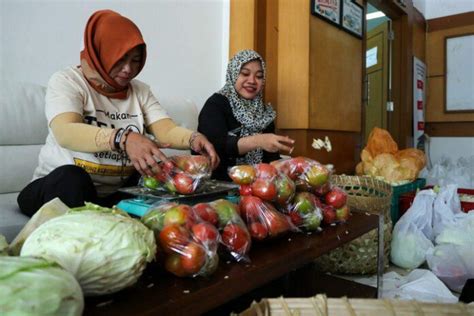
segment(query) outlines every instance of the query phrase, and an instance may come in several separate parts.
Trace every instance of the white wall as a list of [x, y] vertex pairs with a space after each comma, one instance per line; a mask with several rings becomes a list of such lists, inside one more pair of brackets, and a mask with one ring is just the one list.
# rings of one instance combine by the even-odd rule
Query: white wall
[[413, 0], [414, 4], [417, 9], [424, 15], [425, 19], [431, 19], [472, 11], [474, 11], [474, 0]]
[[180, 96], [191, 99], [201, 108], [207, 98], [222, 86], [228, 57], [229, 17], [229, 0], [64, 0], [0, 0], [0, 79], [26, 81], [46, 85], [51, 74], [60, 69], [79, 63], [79, 54], [82, 47], [84, 27], [89, 16], [98, 9], [112, 9], [134, 21], [141, 30], [148, 48], [147, 64], [137, 78], [149, 84], [158, 97]]

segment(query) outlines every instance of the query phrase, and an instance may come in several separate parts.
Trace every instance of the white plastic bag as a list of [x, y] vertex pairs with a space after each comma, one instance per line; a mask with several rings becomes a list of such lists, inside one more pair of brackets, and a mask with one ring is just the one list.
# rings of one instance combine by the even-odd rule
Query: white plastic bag
[[441, 187], [438, 193], [434, 202], [433, 209], [433, 237], [436, 238], [446, 226], [453, 224], [455, 222], [455, 218], [457, 214], [462, 214], [461, 205], [459, 197], [457, 193], [457, 185], [453, 184], [449, 184], [449, 185]]
[[391, 246], [391, 261], [398, 266], [409, 269], [413, 269], [418, 267], [424, 263], [426, 252], [434, 247], [432, 241], [433, 236], [432, 223], [433, 202], [436, 196], [433, 190], [423, 190], [417, 194], [412, 205], [396, 224], [393, 231]]
[[[444, 227], [444, 228], [436, 238], [436, 244], [450, 244], [462, 246], [464, 245], [474, 247], [474, 212], [470, 212], [468, 213], [462, 213], [456, 214], [452, 223]], [[474, 265], [474, 261], [472, 264]]]
[[422, 269], [415, 269], [406, 276], [402, 276], [395, 272], [391, 272], [384, 274], [383, 282], [384, 286], [382, 294], [382, 298], [408, 300], [415, 300], [425, 302], [450, 303], [454, 303], [458, 302], [458, 298], [452, 294], [449, 290], [431, 271]]
[[474, 246], [470, 245], [458, 246], [451, 244], [436, 245], [436, 247], [428, 252], [427, 257], [428, 266], [437, 277], [441, 280], [452, 290], [460, 293], [462, 290], [467, 280], [474, 277]]

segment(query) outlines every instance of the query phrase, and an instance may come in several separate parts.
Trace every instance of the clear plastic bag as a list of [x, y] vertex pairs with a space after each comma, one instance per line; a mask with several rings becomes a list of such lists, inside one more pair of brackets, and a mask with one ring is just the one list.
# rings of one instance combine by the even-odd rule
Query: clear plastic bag
[[208, 276], [212, 274], [217, 268], [219, 260], [217, 253], [217, 246], [220, 238], [217, 229], [212, 225], [197, 218], [194, 213], [191, 207], [187, 205], [174, 203], [164, 203], [152, 206], [148, 212], [142, 217], [141, 221], [148, 227], [153, 230], [161, 253], [162, 263], [167, 271], [177, 276], [182, 277]]
[[233, 258], [238, 262], [242, 261], [249, 262], [248, 252], [250, 251], [251, 245], [251, 236], [243, 220], [239, 214], [239, 206], [225, 199], [219, 199], [208, 203], [216, 211], [218, 218], [218, 228], [221, 235], [221, 242]]
[[293, 197], [295, 193], [295, 185], [293, 181], [284, 174], [280, 173], [273, 165], [265, 163], [253, 165], [239, 165], [229, 168], [228, 173], [231, 179], [236, 183], [240, 185], [240, 195], [252, 195], [261, 198], [262, 200], [275, 202], [278, 204], [284, 204], [290, 201]]
[[441, 187], [434, 201], [433, 210], [433, 237], [436, 238], [439, 234], [445, 227], [454, 223], [457, 214], [462, 214], [461, 205], [459, 197], [457, 191], [457, 185], [449, 184], [449, 185]]
[[295, 182], [297, 191], [307, 191], [316, 193], [322, 195], [326, 193], [328, 188], [327, 184], [333, 171], [330, 166], [326, 166], [314, 160], [300, 156], [299, 157], [280, 159], [271, 163], [278, 171], [286, 175]]
[[256, 240], [262, 240], [278, 236], [290, 231], [299, 231], [293, 224], [290, 218], [276, 210], [271, 204], [255, 196], [242, 196], [239, 205], [240, 214], [246, 223], [251, 236]]
[[25, 241], [28, 237], [37, 227], [53, 218], [63, 215], [69, 210], [69, 207], [64, 204], [59, 198], [54, 198], [54, 199], [44, 204], [31, 218], [25, 225], [19, 233], [14, 239], [11, 243], [9, 247], [9, 252], [13, 255], [19, 255], [22, 247]]
[[160, 169], [154, 177], [141, 177], [139, 184], [140, 185], [150, 190], [164, 190], [168, 192], [186, 195], [195, 193], [203, 183], [206, 180], [210, 178], [211, 172], [210, 162], [207, 157], [200, 155], [188, 155], [184, 156], [175, 156], [169, 157], [169, 161], [166, 163], [161, 162], [158, 164]]
[[461, 292], [467, 280], [474, 278], [474, 253], [472, 245], [467, 245], [459, 246], [451, 244], [443, 244], [441, 245], [437, 245], [433, 250], [428, 252], [427, 257], [427, 262], [429, 267], [435, 275], [447, 285], [450, 289], [459, 293]]
[[396, 224], [393, 231], [391, 246], [391, 261], [398, 266], [409, 269], [413, 269], [418, 267], [425, 262], [425, 257], [428, 250], [434, 247], [432, 242], [433, 236], [432, 222], [433, 202], [436, 196], [433, 190], [423, 190], [417, 194], [412, 205]]

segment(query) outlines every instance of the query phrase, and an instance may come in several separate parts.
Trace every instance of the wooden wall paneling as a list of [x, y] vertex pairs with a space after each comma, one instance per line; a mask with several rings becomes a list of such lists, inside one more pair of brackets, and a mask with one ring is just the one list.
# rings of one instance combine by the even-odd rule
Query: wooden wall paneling
[[472, 25], [446, 29], [427, 33], [427, 40], [426, 45], [427, 49], [427, 64], [429, 64], [428, 71], [428, 76], [444, 76], [445, 72], [444, 65], [445, 67], [445, 38], [448, 37], [471, 33], [474, 32], [474, 20]]
[[229, 50], [229, 58], [242, 49], [257, 49], [257, 37], [256, 20], [257, 16], [256, 12], [257, 8], [256, 0], [230, 0], [230, 29], [229, 33], [230, 37]]
[[310, 20], [310, 53], [309, 57], [310, 71], [309, 105], [310, 111], [309, 127], [313, 129], [361, 132], [362, 82], [362, 41], [322, 20], [312, 16]]
[[[300, 156], [304, 156], [318, 161], [324, 164], [334, 164], [336, 174], [355, 174], [355, 164], [360, 161], [360, 151], [357, 149], [360, 148], [360, 134], [352, 132], [331, 131], [313, 130], [302, 130], [289, 129], [282, 131], [282, 134], [287, 135], [295, 139], [298, 145], [299, 145], [292, 154], [293, 157]], [[327, 152], [326, 150], [316, 150], [311, 146], [314, 139], [323, 139], [327, 136], [330, 139], [333, 147], [331, 152]]]
[[401, 102], [400, 107], [401, 111], [400, 116], [397, 117], [399, 127], [398, 142], [397, 142], [400, 148], [414, 147], [413, 134], [413, 72], [413, 19], [413, 3], [410, 1], [407, 2], [407, 9], [411, 14], [401, 16], [402, 28], [402, 43], [401, 66], [401, 71], [403, 75], [401, 86]]
[[474, 122], [432, 122], [427, 124], [425, 129], [426, 133], [432, 137], [474, 137]]
[[267, 67], [267, 74], [265, 88], [265, 101], [271, 103], [274, 107], [276, 109], [278, 97], [277, 98], [278, 84], [278, 1], [270, 0], [265, 0], [266, 4], [265, 8], [266, 12], [265, 39], [265, 59]]
[[413, 52], [416, 57], [426, 63], [426, 22], [422, 14], [415, 8], [414, 11], [413, 39]]
[[387, 128], [390, 132], [392, 137], [397, 143], [400, 146], [398, 135], [399, 135], [400, 131], [399, 132], [400, 127], [397, 123], [396, 117], [400, 116], [402, 103], [401, 92], [403, 79], [403, 73], [400, 66], [401, 65], [402, 49], [401, 40], [402, 26], [401, 19], [394, 19], [392, 22], [392, 29], [394, 32], [395, 39], [392, 44], [392, 100], [394, 103], [394, 111], [390, 112], [387, 112]]
[[459, 14], [442, 17], [428, 20], [427, 23], [427, 31], [432, 32], [440, 30], [445, 30], [451, 28], [456, 28], [465, 26], [472, 25], [474, 20], [474, 13], [473, 11], [467, 12]]
[[278, 41], [278, 67], [277, 71], [278, 75], [278, 88], [277, 95], [278, 99], [277, 110], [278, 111], [277, 124], [277, 128], [308, 128], [309, 122], [308, 114], [309, 72], [309, 31], [310, 7], [308, 1], [304, 0], [279, 0], [278, 7], [278, 32], [279, 36]]
[[[428, 83], [427, 90], [426, 121], [428, 125], [433, 122], [463, 122], [470, 121], [474, 122], [474, 113], [453, 113], [445, 112], [445, 38], [463, 34], [468, 34], [474, 32], [474, 20], [469, 26], [453, 27], [442, 29], [438, 25], [435, 31], [428, 32], [426, 45], [428, 74], [427, 79]], [[444, 126], [452, 126], [450, 125], [438, 125], [436, 130], [438, 134], [443, 132]], [[446, 135], [452, 132], [444, 130]], [[427, 23], [431, 23], [429, 20]]]

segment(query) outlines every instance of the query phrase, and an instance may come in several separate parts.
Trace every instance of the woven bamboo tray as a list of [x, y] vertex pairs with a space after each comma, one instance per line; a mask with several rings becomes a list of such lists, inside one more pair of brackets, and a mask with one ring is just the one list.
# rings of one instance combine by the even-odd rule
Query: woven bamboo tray
[[249, 316], [307, 316], [351, 316], [356, 315], [375, 316], [392, 315], [400, 316], [425, 315], [429, 316], [462, 315], [474, 315], [474, 305], [467, 305], [462, 303], [452, 304], [424, 303], [413, 301], [389, 300], [365, 299], [328, 298], [324, 295], [316, 295], [318, 296], [307, 298], [284, 298], [264, 299], [258, 303], [254, 302], [248, 309], [239, 314], [232, 314], [230, 315]]
[[[383, 214], [384, 218], [384, 255], [385, 269], [389, 264], [389, 260], [392, 226], [391, 217], [390, 215], [392, 188], [390, 184], [370, 177], [366, 177], [339, 175], [331, 176], [331, 183], [345, 190], [348, 194], [348, 204], [351, 210], [376, 214]], [[319, 258], [315, 262], [321, 271], [342, 274], [372, 274], [377, 272], [378, 241], [377, 230], [373, 230]]]

